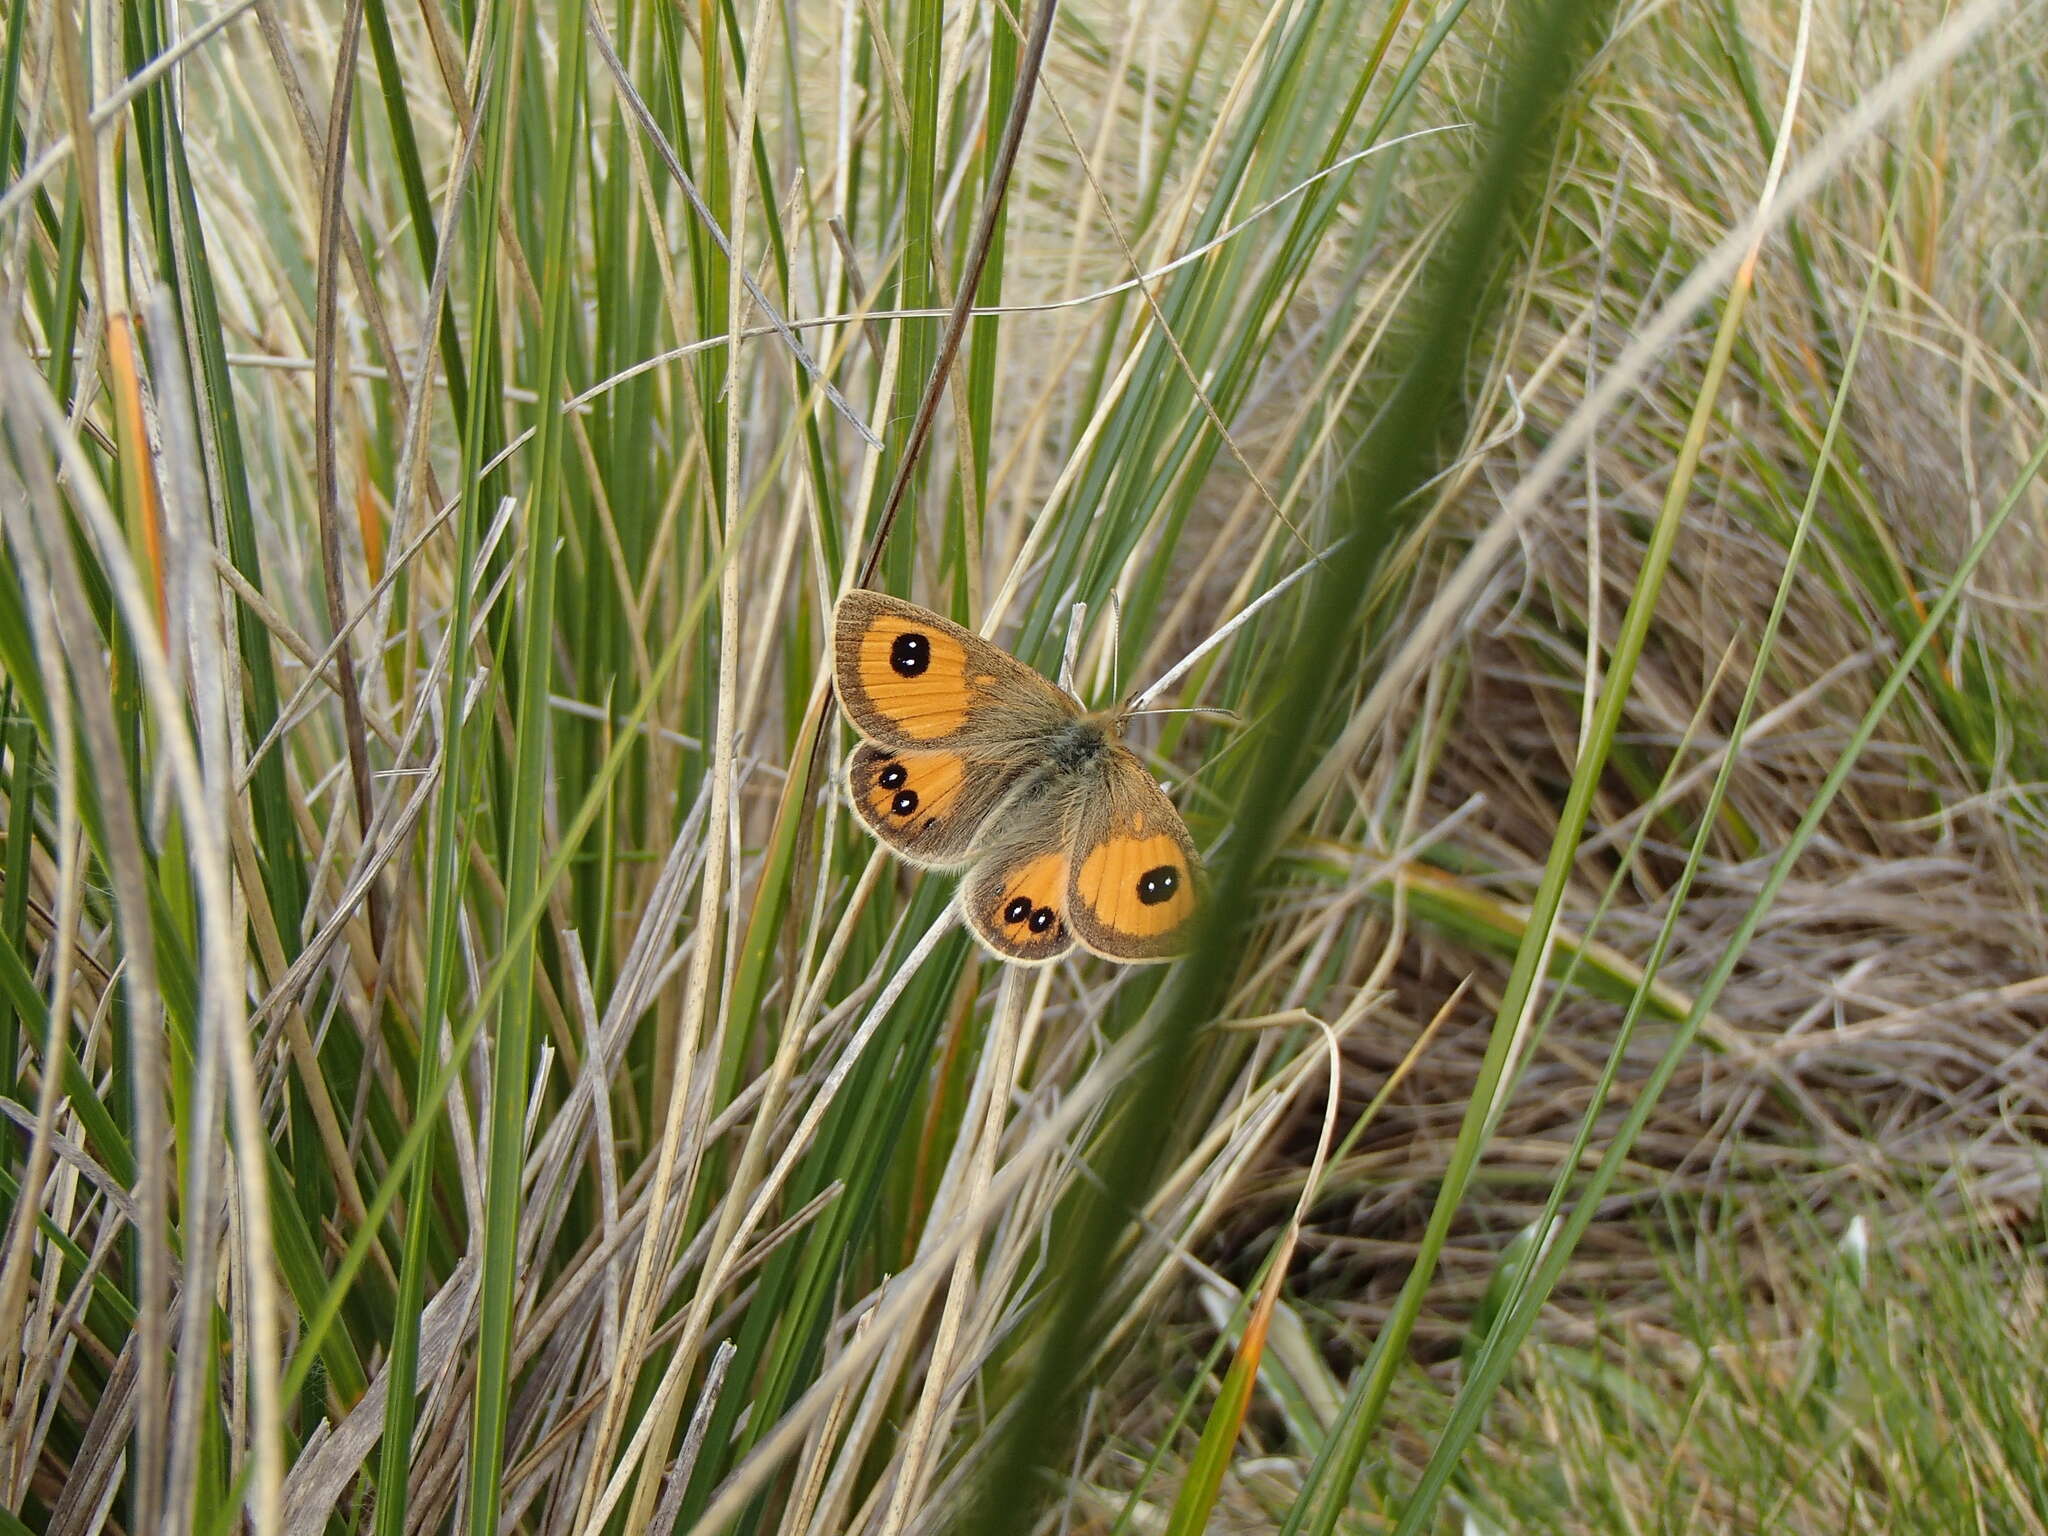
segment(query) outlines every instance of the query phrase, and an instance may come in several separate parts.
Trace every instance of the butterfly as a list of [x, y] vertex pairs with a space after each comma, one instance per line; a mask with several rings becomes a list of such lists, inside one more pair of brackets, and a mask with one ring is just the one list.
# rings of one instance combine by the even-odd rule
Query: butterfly
[[958, 901], [973, 934], [998, 957], [1031, 965], [1054, 960], [1075, 944], [1119, 962], [1160, 962], [1181, 951], [1197, 906], [1197, 855], [1185, 825], [1163, 790], [1120, 737], [1126, 710], [1088, 711], [1068, 692], [984, 638], [924, 608], [872, 590], [852, 589], [838, 601], [834, 618], [835, 684], [840, 706], [863, 740], [847, 762], [847, 785], [855, 811], [880, 841], [913, 865], [965, 869]]

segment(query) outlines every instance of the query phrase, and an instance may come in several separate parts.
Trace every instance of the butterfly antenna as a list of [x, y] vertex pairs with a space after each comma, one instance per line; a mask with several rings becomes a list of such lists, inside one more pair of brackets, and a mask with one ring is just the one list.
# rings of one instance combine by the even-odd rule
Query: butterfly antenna
[[1124, 711], [1124, 718], [1143, 716], [1173, 714], [1195, 714], [1228, 721], [1234, 725], [1243, 726], [1243, 717], [1236, 711], [1217, 706], [1188, 706], [1184, 707], [1148, 707]]

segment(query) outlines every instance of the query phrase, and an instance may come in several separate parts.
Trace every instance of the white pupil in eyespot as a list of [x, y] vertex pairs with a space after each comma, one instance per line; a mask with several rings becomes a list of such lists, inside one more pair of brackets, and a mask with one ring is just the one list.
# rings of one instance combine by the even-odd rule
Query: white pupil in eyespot
[[915, 631], [897, 635], [891, 647], [890, 662], [893, 670], [901, 676], [911, 678], [920, 675], [928, 668], [930, 660], [930, 646], [928, 637]]
[[1136, 894], [1142, 905], [1155, 905], [1170, 899], [1178, 888], [1179, 880], [1178, 871], [1172, 866], [1160, 866], [1145, 872], [1139, 879], [1136, 888]]

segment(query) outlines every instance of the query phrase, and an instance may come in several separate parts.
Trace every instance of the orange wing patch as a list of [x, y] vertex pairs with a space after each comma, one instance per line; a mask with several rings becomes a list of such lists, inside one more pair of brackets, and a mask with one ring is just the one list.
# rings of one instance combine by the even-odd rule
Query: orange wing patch
[[847, 784], [853, 806], [866, 826], [887, 846], [911, 862], [925, 866], [954, 867], [967, 863], [977, 836], [1010, 781], [1001, 768], [946, 749], [897, 752], [863, 742], [847, 764]]
[[872, 706], [905, 735], [917, 741], [938, 741], [960, 731], [989, 679], [969, 676], [966, 650], [954, 636], [887, 613], [877, 613], [859, 637], [856, 655], [857, 679]]
[[966, 775], [966, 760], [955, 753], [932, 753], [883, 759], [866, 775], [860, 791], [872, 821], [881, 824], [899, 823], [908, 827], [933, 817], [946, 818], [953, 811]]
[[975, 870], [965, 886], [963, 903], [972, 928], [985, 945], [1003, 958], [1032, 963], [1053, 959], [1070, 948], [1073, 939], [1064, 912], [1069, 860], [1063, 852], [1028, 855], [1014, 862]]
[[1123, 826], [1112, 830], [1085, 855], [1074, 884], [1075, 901], [1084, 916], [1118, 942], [1143, 953], [1160, 952], [1154, 942], [1178, 930], [1192, 916], [1195, 905], [1194, 881], [1181, 840], [1167, 832], [1142, 833], [1145, 820], [1141, 813]]

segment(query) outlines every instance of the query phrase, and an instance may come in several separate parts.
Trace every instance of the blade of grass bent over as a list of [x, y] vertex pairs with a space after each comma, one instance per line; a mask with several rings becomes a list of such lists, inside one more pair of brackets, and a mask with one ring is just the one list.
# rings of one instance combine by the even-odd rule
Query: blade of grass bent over
[[1243, 1328], [1240, 1345], [1205, 1427], [1167, 1524], [1166, 1536], [1203, 1536], [1249, 1407], [1265, 1349], [1266, 1339], [1301, 1228], [1321, 1188], [1322, 1177], [1329, 1158], [1339, 1112], [1342, 1074], [1337, 1033], [1324, 1023], [1322, 1030], [1328, 1055], [1328, 1085], [1320, 1135], [1292, 1215], [1267, 1259], [1267, 1274]]

